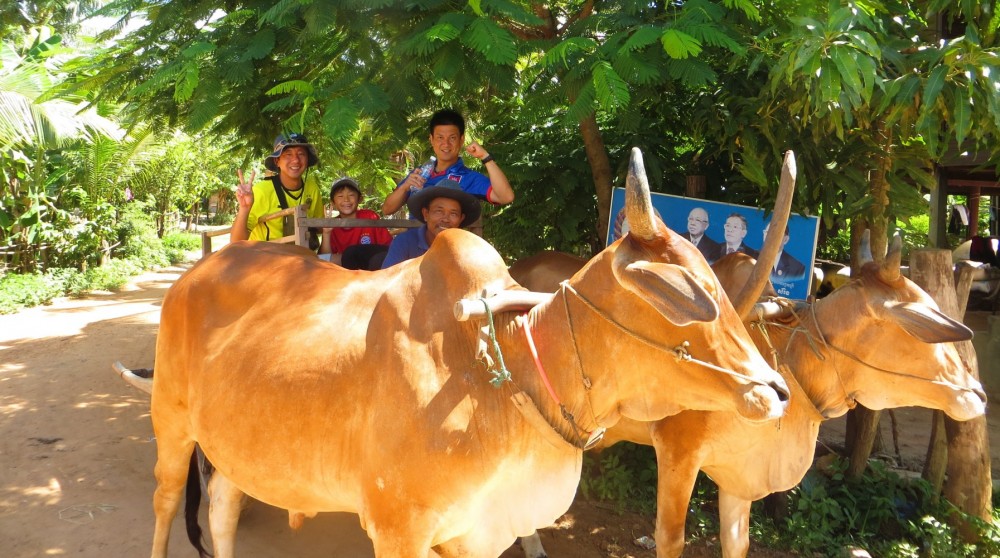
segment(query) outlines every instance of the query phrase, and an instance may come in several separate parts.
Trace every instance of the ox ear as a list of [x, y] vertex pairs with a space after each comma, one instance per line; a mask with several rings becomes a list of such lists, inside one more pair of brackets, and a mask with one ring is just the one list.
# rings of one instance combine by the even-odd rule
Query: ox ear
[[885, 302], [884, 307], [887, 311], [889, 319], [898, 325], [912, 336], [926, 343], [940, 343], [972, 340], [973, 332], [963, 324], [947, 316], [938, 310], [924, 304], [908, 302]]
[[694, 322], [710, 322], [718, 319], [720, 313], [717, 303], [686, 268], [676, 265], [643, 261], [631, 262], [617, 271], [616, 275], [622, 285], [652, 306], [671, 323], [680, 326], [684, 326]]

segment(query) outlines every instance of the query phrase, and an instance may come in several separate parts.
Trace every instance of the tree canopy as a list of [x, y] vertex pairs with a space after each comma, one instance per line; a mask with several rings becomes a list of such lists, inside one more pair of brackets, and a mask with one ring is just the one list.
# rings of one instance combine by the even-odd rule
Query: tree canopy
[[[679, 4], [622, 0], [542, 2], [482, 1], [288, 0], [281, 2], [148, 2], [129, 0], [108, 3], [97, 12], [117, 19], [108, 37], [132, 18], [146, 22], [96, 57], [77, 83], [101, 99], [125, 105], [128, 120], [162, 118], [165, 125], [228, 137], [249, 157], [257, 158], [281, 129], [301, 130], [317, 138], [334, 174], [377, 169], [353, 154], [387, 159], [402, 149], [424, 157], [424, 119], [435, 107], [452, 106], [468, 113], [475, 134], [515, 161], [525, 159], [504, 142], [547, 126], [578, 137], [568, 142], [590, 173], [576, 173], [571, 195], [594, 199], [599, 231], [605, 226], [611, 186], [619, 180], [628, 146], [639, 145], [649, 154], [656, 188], [675, 189], [685, 173], [715, 176], [712, 194], [733, 201], [766, 204], [774, 191], [783, 152], [793, 148], [802, 162], [797, 209], [823, 215], [829, 228], [846, 216], [909, 216], [923, 209], [919, 188], [933, 187], [930, 162], [955, 146], [993, 150], [999, 122], [996, 14], [992, 2], [768, 2], [690, 0]], [[379, 166], [378, 187], [388, 187], [390, 165]], [[529, 184], [533, 173], [514, 164], [511, 173]]]

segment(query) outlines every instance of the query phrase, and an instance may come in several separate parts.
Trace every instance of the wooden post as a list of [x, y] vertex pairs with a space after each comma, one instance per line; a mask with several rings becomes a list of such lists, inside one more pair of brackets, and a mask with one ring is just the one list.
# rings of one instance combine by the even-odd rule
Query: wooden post
[[[947, 436], [947, 462], [944, 495], [951, 503], [964, 512], [987, 521], [991, 520], [992, 504], [992, 487], [988, 433], [985, 415], [965, 422], [957, 422], [945, 416], [944, 420]], [[950, 250], [924, 249], [915, 251], [911, 256], [911, 279], [925, 290], [934, 299], [945, 314], [960, 321], [964, 316], [964, 300], [961, 306], [954, 283]], [[972, 375], [978, 379], [978, 363], [971, 341], [955, 343], [960, 357], [969, 367]], [[963, 536], [971, 542], [977, 535], [975, 527], [963, 522], [957, 525]], [[971, 275], [963, 272], [959, 277], [962, 282], [971, 281]], [[962, 285], [959, 290], [968, 293], [968, 286]]]
[[931, 189], [929, 229], [928, 234], [929, 245], [933, 247], [948, 247], [946, 232], [949, 215], [947, 210], [948, 182], [947, 170], [939, 166], [935, 166], [935, 175], [937, 182], [937, 188]]
[[[945, 414], [941, 411], [934, 411], [932, 417], [932, 429], [924, 467], [921, 476], [932, 485], [935, 499], [940, 496], [943, 490], [948, 461], [948, 454], [947, 433], [945, 422]], [[967, 264], [959, 263], [956, 267], [956, 308], [966, 308], [973, 278], [974, 268]], [[919, 285], [929, 281], [921, 275], [926, 271], [921, 269], [916, 271], [919, 281], [914, 279]]]
[[309, 249], [309, 228], [306, 226], [302, 226], [300, 221], [306, 217], [306, 205], [300, 205], [295, 207], [294, 220], [295, 240], [295, 244]]
[[980, 188], [976, 187], [970, 193], [967, 197], [967, 207], [969, 214], [968, 238], [972, 238], [979, 235], [978, 219], [981, 197], [981, 192]]
[[209, 231], [203, 231], [201, 234], [202, 256], [203, 258], [207, 256], [212, 253], [212, 237], [206, 233]]

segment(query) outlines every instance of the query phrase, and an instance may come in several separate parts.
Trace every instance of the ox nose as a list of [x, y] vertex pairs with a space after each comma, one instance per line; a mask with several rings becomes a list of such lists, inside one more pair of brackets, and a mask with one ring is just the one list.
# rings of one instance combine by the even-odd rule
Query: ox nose
[[985, 392], [982, 388], [981, 384], [978, 386], [974, 387], [972, 391], [978, 396], [983, 405], [987, 405], [987, 396]]
[[773, 381], [768, 383], [768, 386], [772, 388], [777, 394], [779, 401], [784, 404], [787, 404], [790, 398], [790, 393], [789, 388], [782, 378], [781, 381]]

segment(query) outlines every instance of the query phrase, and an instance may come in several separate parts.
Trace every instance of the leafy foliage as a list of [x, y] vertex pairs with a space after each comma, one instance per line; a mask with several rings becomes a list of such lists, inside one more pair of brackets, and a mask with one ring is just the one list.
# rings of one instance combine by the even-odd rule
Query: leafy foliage
[[[929, 484], [921, 479], [905, 480], [876, 461], [857, 482], [845, 478], [847, 460], [837, 459], [825, 470], [812, 470], [789, 495], [785, 519], [779, 525], [764, 515], [761, 501], [752, 506], [751, 531], [754, 541], [812, 556], [841, 556], [846, 545], [867, 549], [872, 555], [889, 557], [946, 556], [977, 558], [996, 556], [1000, 548], [1000, 527], [967, 517], [946, 502], [935, 501]], [[651, 513], [655, 511], [656, 483], [655, 456], [651, 449], [629, 443], [621, 443], [595, 454], [585, 454], [581, 489], [586, 497], [608, 501], [620, 507]], [[712, 537], [718, 534], [718, 490], [708, 477], [699, 472], [688, 510], [687, 525], [688, 536], [696, 539]], [[947, 520], [958, 515], [972, 522], [980, 532], [975, 544], [966, 544]]]
[[655, 455], [651, 447], [624, 442], [602, 451], [592, 458], [589, 453], [585, 459], [585, 469], [581, 482], [581, 490], [585, 496], [615, 503], [619, 508], [648, 513], [655, 513], [656, 505], [656, 474]]
[[[67, 290], [67, 273], [62, 271], [58, 273], [49, 273], [7, 274], [0, 277], [0, 314], [6, 314], [13, 313], [22, 308], [48, 303], [53, 299], [64, 294]], [[66, 272], [73, 273], [73, 269]]]
[[791, 547], [797, 551], [835, 556], [839, 548], [851, 544], [869, 548], [874, 556], [912, 556], [915, 549], [926, 549], [932, 556], [994, 556], [1000, 548], [997, 543], [1000, 532], [996, 525], [988, 525], [981, 521], [975, 521], [982, 533], [978, 544], [965, 544], [954, 529], [942, 523], [949, 517], [960, 512], [946, 503], [935, 501], [929, 484], [921, 479], [908, 482], [875, 461], [863, 477], [855, 481], [845, 478], [846, 460], [837, 460], [826, 473], [811, 471], [797, 488], [793, 489], [791, 508], [786, 531]]

